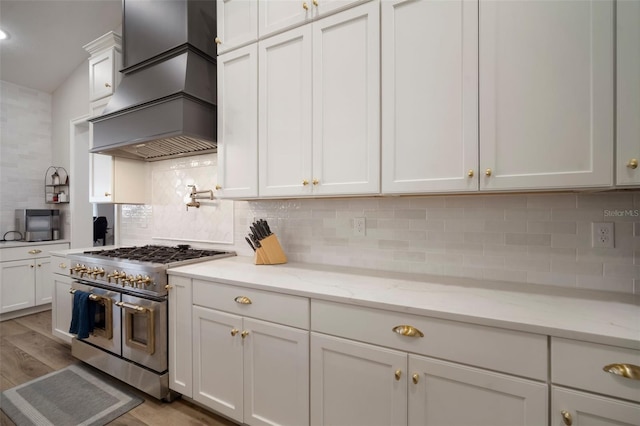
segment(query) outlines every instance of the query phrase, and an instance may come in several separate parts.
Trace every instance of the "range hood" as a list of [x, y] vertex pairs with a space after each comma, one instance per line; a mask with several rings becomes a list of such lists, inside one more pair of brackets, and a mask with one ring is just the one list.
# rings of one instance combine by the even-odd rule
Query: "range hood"
[[181, 156], [215, 152], [217, 148], [216, 139], [216, 67], [214, 38], [216, 33], [215, 0], [123, 0], [123, 78], [101, 116], [89, 120], [93, 125], [93, 147], [90, 152], [148, 161], [154, 161]]

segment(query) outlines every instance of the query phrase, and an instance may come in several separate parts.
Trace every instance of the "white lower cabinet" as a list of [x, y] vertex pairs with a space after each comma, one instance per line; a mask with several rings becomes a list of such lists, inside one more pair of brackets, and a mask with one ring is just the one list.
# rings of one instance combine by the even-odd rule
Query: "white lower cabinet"
[[640, 405], [598, 395], [552, 386], [552, 407], [551, 426], [636, 426], [640, 424]]
[[51, 274], [50, 281], [53, 287], [52, 294], [52, 334], [70, 344], [73, 336], [69, 332], [72, 313], [72, 296], [70, 292], [72, 280], [68, 274], [68, 263], [65, 257], [59, 256], [51, 256]]
[[394, 350], [316, 333], [311, 334], [311, 425], [347, 425], [351, 426], [392, 425], [485, 425], [489, 426], [510, 425], [542, 425], [546, 423], [548, 388], [546, 384]]

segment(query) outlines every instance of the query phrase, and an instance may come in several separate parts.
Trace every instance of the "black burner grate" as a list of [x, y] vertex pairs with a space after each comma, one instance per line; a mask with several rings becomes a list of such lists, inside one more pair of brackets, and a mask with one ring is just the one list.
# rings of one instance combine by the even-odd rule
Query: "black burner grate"
[[99, 256], [119, 259], [123, 259], [164, 264], [224, 254], [229, 253], [224, 251], [192, 249], [187, 246], [165, 246], [147, 245], [145, 246], [123, 247], [107, 250], [86, 251], [83, 253], [95, 256]]

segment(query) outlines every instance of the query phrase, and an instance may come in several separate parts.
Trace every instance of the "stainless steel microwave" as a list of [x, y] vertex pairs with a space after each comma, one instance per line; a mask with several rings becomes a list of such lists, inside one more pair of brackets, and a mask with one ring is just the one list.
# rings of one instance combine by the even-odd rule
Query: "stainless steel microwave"
[[24, 241], [47, 241], [60, 239], [60, 210], [38, 209], [15, 209], [15, 218], [16, 230], [21, 233]]

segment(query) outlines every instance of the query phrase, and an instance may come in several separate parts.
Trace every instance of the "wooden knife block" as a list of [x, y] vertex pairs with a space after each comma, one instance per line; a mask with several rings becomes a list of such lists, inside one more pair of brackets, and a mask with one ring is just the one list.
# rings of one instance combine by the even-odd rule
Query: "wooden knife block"
[[257, 265], [266, 264], [282, 264], [287, 262], [287, 258], [283, 251], [275, 234], [272, 234], [260, 241], [261, 247], [257, 248], [255, 254], [254, 263]]

